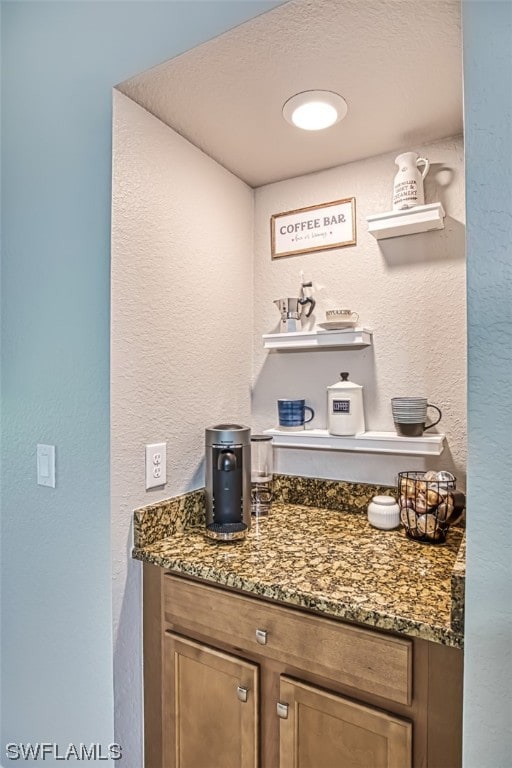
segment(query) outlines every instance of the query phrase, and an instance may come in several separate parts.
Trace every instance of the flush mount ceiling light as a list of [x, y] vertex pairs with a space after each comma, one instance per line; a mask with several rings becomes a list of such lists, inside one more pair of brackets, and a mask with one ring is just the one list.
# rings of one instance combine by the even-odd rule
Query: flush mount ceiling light
[[334, 92], [321, 90], [312, 90], [296, 94], [286, 101], [283, 107], [283, 115], [290, 124], [302, 129], [312, 131], [325, 129], [342, 120], [346, 115], [348, 108], [346, 101], [338, 94]]

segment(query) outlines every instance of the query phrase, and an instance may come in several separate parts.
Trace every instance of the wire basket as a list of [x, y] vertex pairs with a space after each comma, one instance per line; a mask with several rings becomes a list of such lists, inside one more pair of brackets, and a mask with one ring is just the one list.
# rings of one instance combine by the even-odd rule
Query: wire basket
[[398, 473], [398, 483], [400, 518], [408, 537], [421, 542], [438, 544], [445, 542], [447, 532], [450, 526], [459, 520], [465, 506], [465, 495], [456, 490], [456, 480], [453, 476], [445, 480], [430, 479], [438, 474], [434, 472], [424, 472], [406, 471]]

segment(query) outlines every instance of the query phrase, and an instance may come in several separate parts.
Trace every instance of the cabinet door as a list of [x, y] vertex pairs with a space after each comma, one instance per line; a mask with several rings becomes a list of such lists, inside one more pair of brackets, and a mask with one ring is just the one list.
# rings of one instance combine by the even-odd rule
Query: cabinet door
[[288, 715], [280, 721], [280, 768], [411, 768], [412, 724], [387, 713], [352, 701], [312, 686], [307, 685], [283, 676], [280, 682], [280, 702], [288, 705]]
[[257, 768], [258, 759], [258, 666], [173, 634], [167, 632], [164, 641], [163, 736], [164, 768]]

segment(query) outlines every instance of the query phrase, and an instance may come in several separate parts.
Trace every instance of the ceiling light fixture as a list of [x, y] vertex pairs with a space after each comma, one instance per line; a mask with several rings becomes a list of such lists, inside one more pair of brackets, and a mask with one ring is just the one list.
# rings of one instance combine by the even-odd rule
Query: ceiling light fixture
[[283, 115], [289, 123], [304, 130], [312, 131], [325, 129], [342, 120], [347, 113], [348, 106], [345, 100], [338, 94], [334, 92], [321, 90], [312, 90], [296, 94], [286, 101], [283, 107]]

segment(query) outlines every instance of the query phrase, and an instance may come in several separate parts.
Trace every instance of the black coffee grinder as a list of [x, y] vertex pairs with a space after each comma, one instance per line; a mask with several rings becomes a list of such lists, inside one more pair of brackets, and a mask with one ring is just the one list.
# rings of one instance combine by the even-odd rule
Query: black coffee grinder
[[214, 540], [229, 541], [245, 538], [251, 524], [251, 481], [250, 428], [242, 425], [232, 424], [220, 424], [205, 430], [206, 492], [206, 535]]

